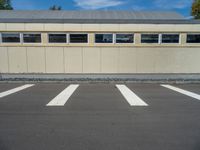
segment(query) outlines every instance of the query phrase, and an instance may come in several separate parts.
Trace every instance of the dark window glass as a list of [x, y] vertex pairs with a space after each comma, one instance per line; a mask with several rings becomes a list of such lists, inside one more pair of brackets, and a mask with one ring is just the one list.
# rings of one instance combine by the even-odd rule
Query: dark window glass
[[134, 35], [132, 34], [116, 34], [116, 43], [134, 43]]
[[2, 42], [5, 43], [19, 43], [20, 41], [20, 34], [16, 34], [6, 33], [2, 33]]
[[187, 43], [200, 43], [200, 34], [188, 34], [187, 37]]
[[113, 43], [113, 34], [96, 34], [95, 37], [95, 43]]
[[88, 35], [86, 34], [70, 34], [70, 43], [88, 43]]
[[159, 43], [159, 35], [157, 34], [142, 34], [141, 39], [141, 43]]
[[67, 41], [66, 34], [49, 34], [49, 43], [66, 43]]
[[23, 39], [24, 43], [41, 43], [41, 34], [23, 34]]
[[179, 34], [163, 34], [162, 37], [162, 43], [179, 43]]

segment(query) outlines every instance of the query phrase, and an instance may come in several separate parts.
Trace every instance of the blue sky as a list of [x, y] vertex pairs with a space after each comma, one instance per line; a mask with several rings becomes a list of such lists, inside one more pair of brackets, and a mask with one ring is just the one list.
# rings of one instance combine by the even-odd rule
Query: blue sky
[[192, 2], [192, 0], [12, 0], [13, 7], [17, 10], [46, 10], [52, 5], [57, 4], [55, 5], [60, 5], [65, 10], [88, 10], [94, 9], [94, 10], [98, 9], [109, 10], [138, 10], [136, 11], [145, 10], [171, 10], [176, 11], [182, 14], [186, 17], [190, 17], [190, 10]]

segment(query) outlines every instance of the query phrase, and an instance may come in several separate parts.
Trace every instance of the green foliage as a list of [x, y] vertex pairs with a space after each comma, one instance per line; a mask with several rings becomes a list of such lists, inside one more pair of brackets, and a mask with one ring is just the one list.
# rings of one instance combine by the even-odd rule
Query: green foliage
[[193, 4], [192, 5], [192, 12], [191, 10], [192, 17], [193, 15], [195, 19], [200, 19], [200, 0], [194, 0]]
[[0, 0], [0, 10], [12, 10], [13, 8], [11, 4], [11, 0]]
[[60, 6], [54, 5], [49, 8], [51, 10], [62, 10], [62, 7]]

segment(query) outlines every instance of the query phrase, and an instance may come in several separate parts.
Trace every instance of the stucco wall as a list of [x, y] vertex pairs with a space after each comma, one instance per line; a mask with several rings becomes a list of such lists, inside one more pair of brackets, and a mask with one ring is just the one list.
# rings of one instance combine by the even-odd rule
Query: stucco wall
[[[200, 25], [184, 25], [182, 24], [178, 25], [172, 24], [55, 24], [5, 23], [0, 23], [0, 32], [37, 32], [42, 33], [42, 43], [36, 44], [26, 44], [20, 43], [16, 44], [4, 43], [0, 43], [0, 73], [200, 73], [200, 44], [186, 44], [186, 37], [187, 33], [200, 33]], [[89, 43], [85, 44], [49, 44], [47, 41], [47, 36], [48, 32], [64, 32], [68, 33], [73, 32], [89, 33]], [[135, 44], [94, 44], [94, 34], [99, 32], [110, 33], [134, 33], [135, 37]], [[151, 33], [180, 33], [180, 43], [174, 44], [140, 44], [140, 33]]]
[[93, 32], [94, 31], [102, 32], [106, 31], [106, 32], [110, 31], [111, 32], [118, 32], [122, 31], [122, 32], [126, 31], [131, 32], [138, 32], [136, 31], [143, 32], [157, 32], [161, 31], [170, 32], [183, 32], [187, 31], [194, 32], [199, 32], [199, 29], [200, 25], [198, 24], [59, 24], [55, 24], [48, 23], [44, 24], [38, 23], [0, 23], [0, 31], [49, 31], [79, 31], [84, 32], [89, 31]]
[[[187, 33], [196, 33], [200, 34], [200, 25], [198, 24], [176, 24], [121, 24], [46, 24], [42, 24], [36, 23], [38, 24], [31, 23], [33, 24], [27, 23], [0, 23], [0, 32], [27, 33], [41, 33], [42, 39], [42, 43], [33, 44], [21, 43], [15, 43], [17, 44], [11, 43], [0, 43], [0, 47], [13, 46], [26, 46], [35, 46], [35, 47], [39, 46], [58, 47], [58, 46], [63, 47], [63, 46], [67, 47], [88, 46], [88, 47], [92, 46], [101, 47], [119, 47], [119, 46], [123, 47], [125, 46], [130, 47], [137, 46], [142, 47], [151, 46], [155, 47], [160, 46], [170, 46], [168, 47], [175, 46], [179, 47], [182, 46], [195, 46], [200, 47], [200, 44], [192, 44], [186, 43], [186, 39]], [[106, 43], [108, 44], [95, 44], [94, 41], [94, 34], [96, 33], [134, 33], [135, 43], [133, 44], [113, 44]], [[176, 33], [180, 34], [180, 43], [176, 44], [141, 44], [140, 41], [140, 37], [141, 33]], [[80, 33], [88, 33], [89, 37], [89, 42], [84, 44], [69, 43], [61, 44], [56, 44], [48, 43], [48, 33], [75, 33], [73, 32]]]
[[155, 48], [147, 47], [146, 48], [134, 47], [130, 48], [126, 47], [118, 47], [114, 48], [104, 47], [61, 47], [0, 47], [0, 72], [3, 73], [200, 73], [200, 52], [199, 48], [169, 48], [159, 47]]

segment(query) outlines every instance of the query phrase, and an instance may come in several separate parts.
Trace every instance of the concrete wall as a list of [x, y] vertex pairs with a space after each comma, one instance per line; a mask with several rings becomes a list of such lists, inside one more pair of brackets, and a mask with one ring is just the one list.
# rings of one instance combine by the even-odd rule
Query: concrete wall
[[[8, 23], [0, 23], [0, 32], [42, 32], [42, 43], [36, 44], [25, 44], [21, 43], [17, 44], [10, 44], [0, 43], [0, 73], [101, 73], [176, 73], [200, 73], [200, 44], [186, 44], [186, 37], [187, 33], [200, 33], [200, 25], [188, 25], [148, 24], [70, 24], [52, 24]], [[89, 33], [89, 43], [85, 44], [49, 44], [47, 41], [47, 36], [48, 32], [64, 32], [68, 33], [73, 32], [80, 32]], [[135, 44], [94, 44], [94, 34], [99, 32], [110, 33], [135, 33]], [[180, 33], [181, 42], [177, 44], [140, 44], [140, 33], [152, 33]]]
[[[186, 43], [186, 39], [187, 33], [200, 33], [200, 25], [196, 24], [186, 24], [188, 25], [181, 24], [175, 25], [177, 24], [42, 24], [36, 23], [38, 24], [31, 23], [33, 24], [27, 23], [0, 23], [0, 32], [4, 32], [25, 33], [29, 33], [36, 32], [41, 33], [42, 37], [42, 43], [33, 44], [21, 43], [13, 44], [9, 43], [0, 43], [0, 47], [13, 46], [19, 47], [26, 46], [24, 47], [29, 46], [39, 47], [43, 46], [52, 47], [59, 47], [57, 46], [64, 47], [62, 46], [69, 47], [95, 47], [121, 47], [119, 46], [124, 47], [124, 46], [129, 47], [134, 47], [132, 46], [139, 47], [144, 47], [149, 46], [153, 47], [162, 46], [168, 47], [175, 46], [179, 47], [184, 46], [195, 46], [200, 47], [200, 44], [192, 44]], [[94, 33], [134, 33], [135, 39], [135, 43], [133, 44], [95, 44], [94, 41]], [[89, 43], [83, 44], [68, 43], [62, 44], [53, 44], [48, 43], [48, 33], [75, 33], [73, 32], [82, 33], [88, 33], [89, 35]], [[180, 34], [180, 43], [178, 44], [141, 44], [140, 41], [140, 37], [141, 33], [176, 33]]]
[[120, 47], [114, 48], [110, 47], [73, 47], [69, 48], [63, 47], [0, 47], [0, 72], [3, 73], [200, 73], [200, 48], [167, 48], [161, 47], [153, 48], [149, 47], [147, 48], [133, 47]]
[[75, 31], [75, 32], [79, 31], [84, 32], [88, 31], [93, 32], [105, 32], [103, 31], [109, 32], [107, 31], [114, 32], [125, 32], [123, 31], [132, 32], [158, 32], [162, 31], [167, 32], [184, 32], [188, 31], [193, 32], [200, 32], [199, 29], [200, 25], [198, 24], [52, 24], [48, 23], [44, 24], [36, 23], [0, 23], [0, 31], [44, 31], [42, 32], [49, 31]]

